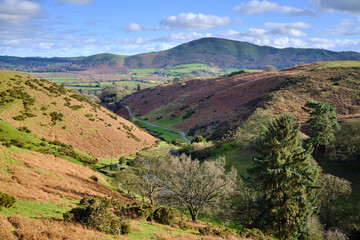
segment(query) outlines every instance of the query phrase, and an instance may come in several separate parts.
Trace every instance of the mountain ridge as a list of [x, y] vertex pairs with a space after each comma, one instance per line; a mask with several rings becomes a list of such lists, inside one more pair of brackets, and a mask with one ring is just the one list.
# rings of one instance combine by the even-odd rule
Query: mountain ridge
[[242, 41], [231, 40], [220, 38], [208, 37], [210, 38], [203, 38], [184, 43], [167, 50], [155, 52], [144, 53], [128, 56], [109, 53], [102, 53], [84, 57], [56, 57], [50, 58], [30, 57], [20, 58], [22, 57], [0, 56], [0, 68], [14, 70], [29, 70], [34, 69], [38, 71], [83, 71], [97, 68], [115, 73], [120, 72], [125, 72], [130, 68], [163, 68], [169, 66], [192, 63], [205, 63], [219, 67], [226, 68], [248, 68], [261, 69], [266, 65], [272, 65], [279, 69], [304, 63], [309, 63], [326, 61], [347, 60], [360, 60], [360, 53], [351, 51], [332, 51], [324, 49], [306, 48], [278, 48], [267, 46], [262, 46]]

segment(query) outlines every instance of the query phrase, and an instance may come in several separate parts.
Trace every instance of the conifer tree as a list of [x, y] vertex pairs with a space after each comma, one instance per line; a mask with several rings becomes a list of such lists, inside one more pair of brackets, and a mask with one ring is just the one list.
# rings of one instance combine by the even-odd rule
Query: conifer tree
[[310, 162], [312, 149], [305, 150], [298, 139], [299, 131], [299, 127], [295, 128], [294, 118], [288, 115], [284, 115], [272, 122], [264, 132], [261, 144], [261, 152], [262, 156], [258, 158], [254, 158], [255, 167], [249, 170], [255, 185], [260, 192], [257, 202], [261, 212], [258, 220], [261, 228], [267, 233], [276, 235], [280, 239], [296, 239], [306, 233], [306, 223], [308, 218], [313, 214], [316, 190], [315, 184], [318, 174], [316, 167]]
[[319, 102], [315, 103], [316, 102], [307, 101], [305, 105], [302, 109], [310, 114], [310, 119], [306, 122], [309, 123], [309, 128], [311, 129], [311, 133], [309, 141], [315, 148], [315, 153], [320, 146], [325, 146], [331, 141], [335, 139], [334, 135], [335, 131], [340, 129], [340, 127], [337, 120], [336, 109], [328, 104], [323, 102]]

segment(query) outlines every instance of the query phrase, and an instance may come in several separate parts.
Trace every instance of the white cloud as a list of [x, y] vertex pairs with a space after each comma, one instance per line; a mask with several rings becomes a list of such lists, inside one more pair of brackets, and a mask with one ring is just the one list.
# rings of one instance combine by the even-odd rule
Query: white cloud
[[333, 12], [337, 11], [341, 12], [345, 12], [357, 15], [360, 15], [360, 1], [358, 0], [313, 0], [314, 4], [319, 8], [325, 11]]
[[130, 24], [122, 26], [121, 28], [126, 31], [129, 32], [134, 32], [141, 31], [142, 29], [142, 27], [138, 24], [134, 23], [130, 23]]
[[281, 38], [277, 38], [272, 41], [272, 46], [279, 48], [295, 47], [300, 48], [300, 47], [302, 48], [306, 47], [306, 43], [303, 40], [294, 38], [282, 37]]
[[360, 24], [358, 23], [352, 22], [351, 20], [347, 19], [342, 19], [340, 23], [336, 24], [333, 28], [328, 28], [327, 31], [331, 33], [329, 34], [336, 35], [349, 36], [353, 36], [360, 35]]
[[230, 22], [230, 18], [228, 17], [223, 17], [211, 15], [206, 15], [199, 13], [200, 14], [188, 13], [182, 13], [177, 16], [170, 16], [165, 18], [161, 20], [161, 24], [177, 28], [191, 30], [206, 30], [214, 28], [221, 26], [225, 26], [229, 24]]
[[71, 4], [80, 5], [88, 4], [94, 1], [95, 0], [57, 0], [61, 2], [66, 2]]
[[276, 23], [268, 22], [264, 24], [265, 29], [266, 28], [277, 28], [281, 27], [296, 28], [304, 29], [305, 28], [309, 28], [312, 26], [309, 24], [304, 22], [300, 22], [284, 23]]
[[31, 19], [35, 17], [40, 13], [42, 9], [40, 5], [34, 2], [21, 0], [5, 0], [0, 2], [0, 24], [7, 25], [18, 25], [26, 23], [31, 21]]
[[189, 32], [191, 33], [177, 33], [155, 38], [134, 38], [116, 39], [116, 43], [121, 44], [138, 44], [159, 43], [165, 43], [174, 42], [181, 43], [190, 41], [206, 37], [210, 37], [213, 35], [209, 33], [202, 34], [194, 32]]
[[138, 25], [140, 24], [134, 23], [130, 23], [130, 24], [122, 26], [121, 28], [125, 31], [128, 32], [148, 31], [155, 31], [170, 30], [170, 28], [168, 27], [145, 27]]
[[234, 10], [239, 14], [259, 14], [269, 12], [276, 12], [285, 13], [294, 16], [299, 16], [303, 15], [312, 17], [316, 16], [315, 12], [309, 9], [302, 9], [296, 8], [289, 6], [282, 6], [276, 3], [265, 0], [261, 1], [257, 0], [251, 0], [251, 1], [247, 3], [243, 3], [240, 5], [235, 7]]

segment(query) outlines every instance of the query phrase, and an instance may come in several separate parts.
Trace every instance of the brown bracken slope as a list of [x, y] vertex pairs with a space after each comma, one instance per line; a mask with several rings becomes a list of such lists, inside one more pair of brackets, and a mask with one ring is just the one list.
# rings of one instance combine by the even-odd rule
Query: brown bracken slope
[[[106, 109], [89, 101], [74, 91], [70, 90], [51, 82], [45, 80], [41, 80], [21, 73], [9, 71], [0, 71], [0, 92], [5, 94], [9, 91], [17, 91], [21, 90], [22, 94], [28, 95], [35, 100], [32, 104], [26, 105], [21, 97], [12, 102], [4, 103], [0, 107], [0, 121], [4, 121], [16, 127], [27, 126], [38, 138], [44, 138], [48, 140], [58, 140], [92, 156], [100, 158], [116, 157], [124, 153], [134, 153], [140, 150], [154, 145], [156, 139], [151, 136], [123, 118], [116, 116]], [[51, 121], [53, 113], [63, 114], [62, 120]], [[16, 116], [21, 116], [15, 121]]]
[[[144, 115], [151, 121], [165, 117], [172, 118], [178, 122], [173, 127], [189, 131], [189, 135], [200, 134], [212, 138], [218, 138], [228, 130], [237, 126], [251, 115], [256, 108], [265, 105], [273, 109], [274, 113], [280, 113], [289, 112], [303, 121], [308, 117], [301, 109], [307, 100], [314, 101], [324, 101], [336, 107], [340, 118], [356, 117], [360, 112], [359, 78], [360, 72], [360, 63], [355, 61], [340, 61], [336, 62], [327, 62], [303, 65], [274, 72], [264, 72], [260, 71], [249, 73], [236, 74], [232, 76], [228, 75], [212, 78], [190, 80], [186, 82], [162, 86], [151, 89], [145, 89], [136, 93], [125, 101], [134, 111], [138, 117]], [[178, 118], [184, 118], [179, 124]]]

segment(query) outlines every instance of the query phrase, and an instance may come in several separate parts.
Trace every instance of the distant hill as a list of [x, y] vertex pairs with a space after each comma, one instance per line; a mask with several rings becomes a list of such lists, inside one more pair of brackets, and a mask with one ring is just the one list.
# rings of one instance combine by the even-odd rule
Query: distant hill
[[302, 63], [310, 63], [322, 61], [349, 60], [360, 60], [360, 54], [356, 52], [337, 52], [320, 49], [311, 49], [289, 48], [280, 49], [266, 46], [260, 46], [246, 42], [215, 38], [204, 38], [179, 45], [171, 49], [165, 51], [153, 53], [146, 53], [128, 57], [125, 60], [125, 67], [139, 67], [143, 68], [150, 67], [164, 67], [168, 65], [174, 65], [188, 63], [206, 63], [213, 64], [220, 67], [227, 67], [260, 69], [266, 65], [272, 65], [280, 69]]
[[301, 109], [307, 100], [314, 101], [324, 101], [337, 108], [340, 119], [360, 116], [360, 89], [359, 85], [360, 73], [360, 62], [352, 61], [342, 61], [338, 62], [326, 62], [304, 65], [285, 69], [281, 71], [269, 72], [258, 71], [254, 72], [246, 71], [241, 71], [219, 77], [190, 80], [186, 82], [159, 86], [152, 89], [145, 89], [136, 93], [132, 97], [127, 99], [124, 103], [132, 108], [135, 114], [143, 119], [159, 124], [164, 123], [168, 126], [188, 131], [189, 135], [203, 135], [212, 139], [221, 138], [227, 130], [234, 128], [246, 120], [257, 108], [265, 105], [276, 113], [289, 112], [303, 122], [308, 117]]
[[92, 70], [102, 73], [112, 73], [125, 72], [130, 68], [163, 68], [180, 64], [199, 63], [205, 63], [215, 67], [226, 68], [240, 68], [261, 69], [266, 65], [272, 65], [279, 69], [304, 63], [310, 63], [324, 61], [351, 60], [360, 60], [360, 53], [347, 51], [348, 52], [338, 52], [321, 49], [286, 48], [282, 49], [265, 46], [261, 46], [245, 42], [216, 38], [205, 38], [185, 43], [168, 50], [141, 54], [130, 56], [125, 56], [106, 53], [85, 57], [63, 58], [51, 58], [29, 57], [24, 58], [5, 56], [0, 56], [0, 69], [40, 72], [53, 72], [76, 71]]

